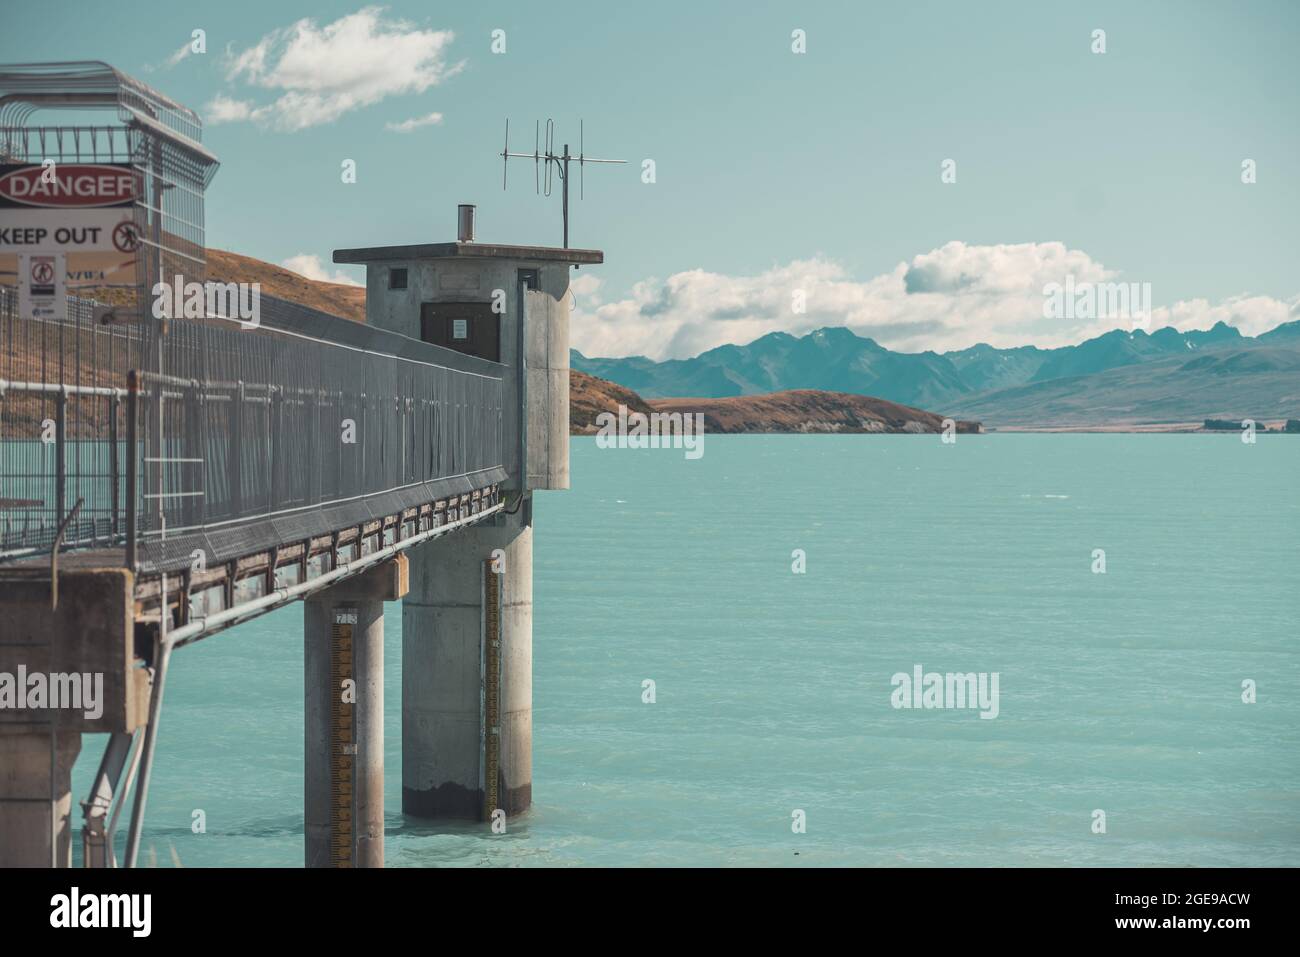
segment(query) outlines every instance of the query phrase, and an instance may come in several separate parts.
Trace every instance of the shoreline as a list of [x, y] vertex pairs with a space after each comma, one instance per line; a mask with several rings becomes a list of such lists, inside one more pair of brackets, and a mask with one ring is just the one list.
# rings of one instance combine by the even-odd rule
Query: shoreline
[[[1090, 426], [1019, 426], [983, 428], [978, 432], [962, 431], [960, 435], [1023, 434], [1207, 434], [1231, 436], [1241, 436], [1241, 430], [1207, 429], [1199, 425], [1183, 423], [1157, 423]], [[847, 430], [785, 430], [781, 429], [763, 430], [755, 429], [742, 431], [717, 431], [704, 433], [710, 435], [856, 435], [872, 436], [895, 435], [934, 435], [940, 433], [933, 431], [881, 430], [876, 431], [863, 429]], [[1256, 435], [1279, 435], [1298, 434], [1284, 432], [1283, 423], [1269, 424], [1267, 430], [1258, 429]], [[594, 437], [599, 430], [592, 427], [584, 429], [571, 428], [569, 435]]]

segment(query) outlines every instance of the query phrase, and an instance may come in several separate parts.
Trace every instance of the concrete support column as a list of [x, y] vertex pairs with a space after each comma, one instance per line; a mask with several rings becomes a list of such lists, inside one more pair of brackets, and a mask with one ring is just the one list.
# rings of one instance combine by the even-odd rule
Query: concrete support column
[[0, 729], [0, 868], [71, 866], [72, 804], [71, 771], [81, 748], [81, 733], [77, 731], [57, 731], [52, 742], [50, 733], [41, 731], [20, 732]]
[[383, 602], [400, 598], [406, 591], [407, 563], [403, 555], [370, 571], [322, 591], [304, 603], [305, 697], [305, 862], [308, 867], [382, 867], [384, 859], [383, 659], [384, 651]]
[[523, 527], [505, 550], [506, 566], [501, 582], [501, 623], [502, 641], [501, 658], [501, 775], [500, 780], [501, 806], [509, 818], [526, 811], [532, 804], [532, 634], [533, 612], [533, 528], [529, 525]]
[[527, 318], [524, 331], [526, 364], [527, 488], [531, 490], [562, 490], [570, 488], [569, 433], [569, 383], [570, 379], [568, 277], [567, 270], [546, 276], [552, 287], [543, 292], [529, 292], [526, 297]]
[[490, 524], [474, 526], [412, 550], [411, 590], [403, 603], [403, 812], [416, 817], [482, 820], [492, 812], [485, 805], [489, 726], [485, 727], [485, 714], [491, 707], [485, 684], [485, 593], [485, 565], [499, 548], [500, 668], [498, 706], [498, 802], [508, 817], [524, 812], [531, 803], [532, 649], [532, 529], [526, 520], [530, 503], [525, 502], [517, 515], [498, 515]]

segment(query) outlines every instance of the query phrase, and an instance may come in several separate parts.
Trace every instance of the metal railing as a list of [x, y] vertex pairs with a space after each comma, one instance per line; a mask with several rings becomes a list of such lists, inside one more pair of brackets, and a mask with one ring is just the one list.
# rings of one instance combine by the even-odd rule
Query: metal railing
[[263, 296], [259, 326], [250, 329], [223, 318], [147, 320], [124, 328], [94, 325], [91, 304], [70, 298], [68, 324], [22, 320], [12, 290], [0, 289], [0, 337], [5, 348], [0, 404], [0, 558], [49, 551], [62, 522], [79, 501], [81, 507], [63, 535], [61, 547], [120, 547], [126, 565], [147, 572], [190, 566], [197, 548], [209, 564], [333, 531], [505, 480], [501, 365]]
[[[112, 241], [65, 249], [68, 290], [113, 303], [120, 324], [97, 324], [89, 299], [70, 298], [66, 321], [32, 321], [17, 314], [18, 256], [0, 257], [0, 524], [0, 557], [38, 553], [55, 547], [121, 546], [131, 511], [124, 489], [127, 372], [141, 366], [148, 292], [156, 282], [180, 274], [196, 282], [205, 278], [204, 193], [217, 169], [217, 159], [201, 144], [202, 126], [195, 112], [100, 61], [0, 64], [0, 164], [40, 170], [57, 184], [69, 166], [114, 167], [134, 185], [120, 200], [108, 195], [102, 208], [117, 224], [99, 227]], [[0, 218], [16, 222], [58, 211], [7, 201]]]
[[124, 473], [127, 371], [139, 362], [141, 338], [133, 327], [119, 327], [95, 323], [92, 303], [69, 296], [67, 321], [38, 321], [19, 317], [16, 292], [0, 285], [0, 557], [49, 551], [61, 524], [79, 501], [82, 505], [62, 536], [65, 547], [120, 545], [125, 529]]

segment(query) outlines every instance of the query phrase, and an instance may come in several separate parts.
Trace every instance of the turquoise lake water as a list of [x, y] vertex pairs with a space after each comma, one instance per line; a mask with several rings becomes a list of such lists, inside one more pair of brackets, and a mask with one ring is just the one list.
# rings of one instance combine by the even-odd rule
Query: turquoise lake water
[[[400, 815], [400, 606], [386, 609], [387, 866], [510, 865], [1300, 865], [1300, 440], [1268, 435], [1247, 446], [1234, 435], [989, 435], [941, 443], [937, 436], [706, 436], [704, 457], [687, 461], [681, 450], [599, 450], [592, 439], [573, 440], [571, 491], [538, 494], [535, 511], [534, 808], [498, 837], [481, 825], [427, 826]], [[176, 652], [171, 665], [141, 863], [229, 866], [302, 865], [302, 605], [294, 606]], [[999, 716], [983, 721], [974, 710], [902, 710], [891, 706], [891, 676], [921, 665], [926, 671], [999, 673]], [[76, 799], [84, 798], [105, 738], [87, 735], [74, 778]], [[207, 834], [191, 833], [191, 812], [205, 810]], [[791, 573], [792, 550], [806, 551], [806, 574]], [[642, 680], [656, 682], [656, 703], [642, 704]], [[1106, 574], [1093, 574], [1093, 549], [1105, 549]], [[1257, 703], [1242, 703], [1245, 679], [1257, 682]], [[791, 833], [794, 810], [806, 812], [806, 834]], [[1095, 809], [1105, 811], [1106, 834], [1092, 833]]]

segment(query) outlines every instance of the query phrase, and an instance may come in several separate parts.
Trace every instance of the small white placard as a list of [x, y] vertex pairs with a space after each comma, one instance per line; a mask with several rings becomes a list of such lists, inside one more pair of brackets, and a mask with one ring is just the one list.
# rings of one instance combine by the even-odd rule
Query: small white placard
[[63, 252], [19, 253], [19, 316], [36, 320], [67, 321], [66, 281], [66, 256]]

